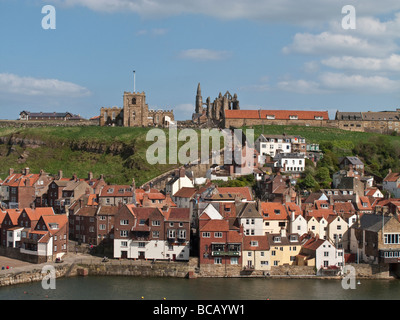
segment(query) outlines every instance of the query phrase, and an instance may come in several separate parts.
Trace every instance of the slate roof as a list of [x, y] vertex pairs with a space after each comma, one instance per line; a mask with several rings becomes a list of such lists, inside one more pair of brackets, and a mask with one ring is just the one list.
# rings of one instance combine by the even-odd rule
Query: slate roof
[[373, 214], [365, 214], [361, 216], [360, 221], [360, 228], [366, 230], [370, 231], [377, 232], [382, 229], [382, 225], [385, 225], [392, 218], [389, 216], [385, 216]]

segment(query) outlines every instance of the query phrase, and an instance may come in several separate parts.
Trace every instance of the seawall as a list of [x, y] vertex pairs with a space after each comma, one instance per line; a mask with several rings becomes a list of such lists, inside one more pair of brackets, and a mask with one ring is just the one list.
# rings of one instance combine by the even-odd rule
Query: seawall
[[[213, 278], [211, 277], [238, 278], [261, 277], [275, 279], [283, 278], [304, 279], [341, 279], [341, 276], [316, 275], [313, 267], [280, 266], [276, 268], [272, 268], [268, 272], [262, 271], [244, 272], [240, 267], [227, 269], [223, 268], [214, 268], [211, 266], [204, 268], [198, 268], [196, 263], [198, 259], [194, 259], [188, 262], [160, 262], [152, 263], [148, 261], [126, 261], [112, 260], [108, 262], [90, 261], [85, 261], [72, 263], [52, 264], [55, 270], [56, 278], [66, 277], [87, 276], [118, 276], [141, 277], [153, 277], [196, 278]], [[8, 270], [0, 275], [0, 286], [6, 286], [27, 283], [42, 281], [47, 273], [42, 273], [42, 269], [39, 265], [38, 267], [23, 271], [15, 270]], [[387, 280], [396, 278], [389, 271], [389, 267], [364, 264], [351, 264], [355, 269], [355, 275], [357, 279]]]

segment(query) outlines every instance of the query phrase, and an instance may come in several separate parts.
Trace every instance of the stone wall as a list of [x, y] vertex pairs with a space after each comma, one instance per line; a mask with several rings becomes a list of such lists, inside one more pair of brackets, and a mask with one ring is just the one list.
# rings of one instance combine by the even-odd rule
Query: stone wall
[[394, 132], [400, 132], [400, 121], [381, 121], [361, 120], [357, 121], [343, 120], [277, 120], [255, 119], [225, 119], [224, 127], [227, 128], [233, 127], [238, 128], [245, 126], [262, 125], [302, 126], [319, 127], [336, 128], [349, 131], [368, 132], [386, 134], [390, 134]]
[[98, 121], [91, 121], [89, 120], [79, 121], [36, 121], [6, 120], [0, 120], [0, 128], [9, 127], [21, 128], [42, 127], [54, 126], [61, 127], [66, 127], [87, 126], [98, 126]]
[[0, 255], [8, 257], [8, 258], [21, 260], [26, 262], [38, 264], [47, 262], [47, 257], [43, 256], [34, 255], [23, 253], [21, 253], [19, 248], [12, 248], [0, 246]]
[[355, 268], [356, 272], [356, 278], [377, 279], [393, 279], [393, 276], [390, 271], [389, 264], [347, 264]]

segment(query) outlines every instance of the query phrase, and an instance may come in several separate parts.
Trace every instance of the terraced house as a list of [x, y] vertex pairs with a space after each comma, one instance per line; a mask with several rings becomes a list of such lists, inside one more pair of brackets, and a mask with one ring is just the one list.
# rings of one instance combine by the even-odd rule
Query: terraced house
[[184, 261], [189, 259], [190, 243], [190, 210], [186, 208], [166, 208], [136, 207], [130, 204], [121, 207], [115, 217], [114, 246], [114, 258], [129, 259], [172, 260], [180, 260]]

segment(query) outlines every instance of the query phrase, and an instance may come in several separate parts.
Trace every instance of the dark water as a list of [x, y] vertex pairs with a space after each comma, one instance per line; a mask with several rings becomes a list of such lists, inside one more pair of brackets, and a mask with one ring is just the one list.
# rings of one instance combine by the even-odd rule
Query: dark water
[[189, 279], [160, 278], [117, 277], [76, 277], [72, 278], [56, 279], [56, 289], [44, 290], [40, 282], [0, 288], [0, 300], [7, 300], [43, 300], [161, 300], [165, 299], [170, 300], [278, 300], [315, 300], [319, 299], [330, 300], [400, 300], [400, 280], [364, 280], [353, 289], [343, 289], [340, 280], [288, 279]]

